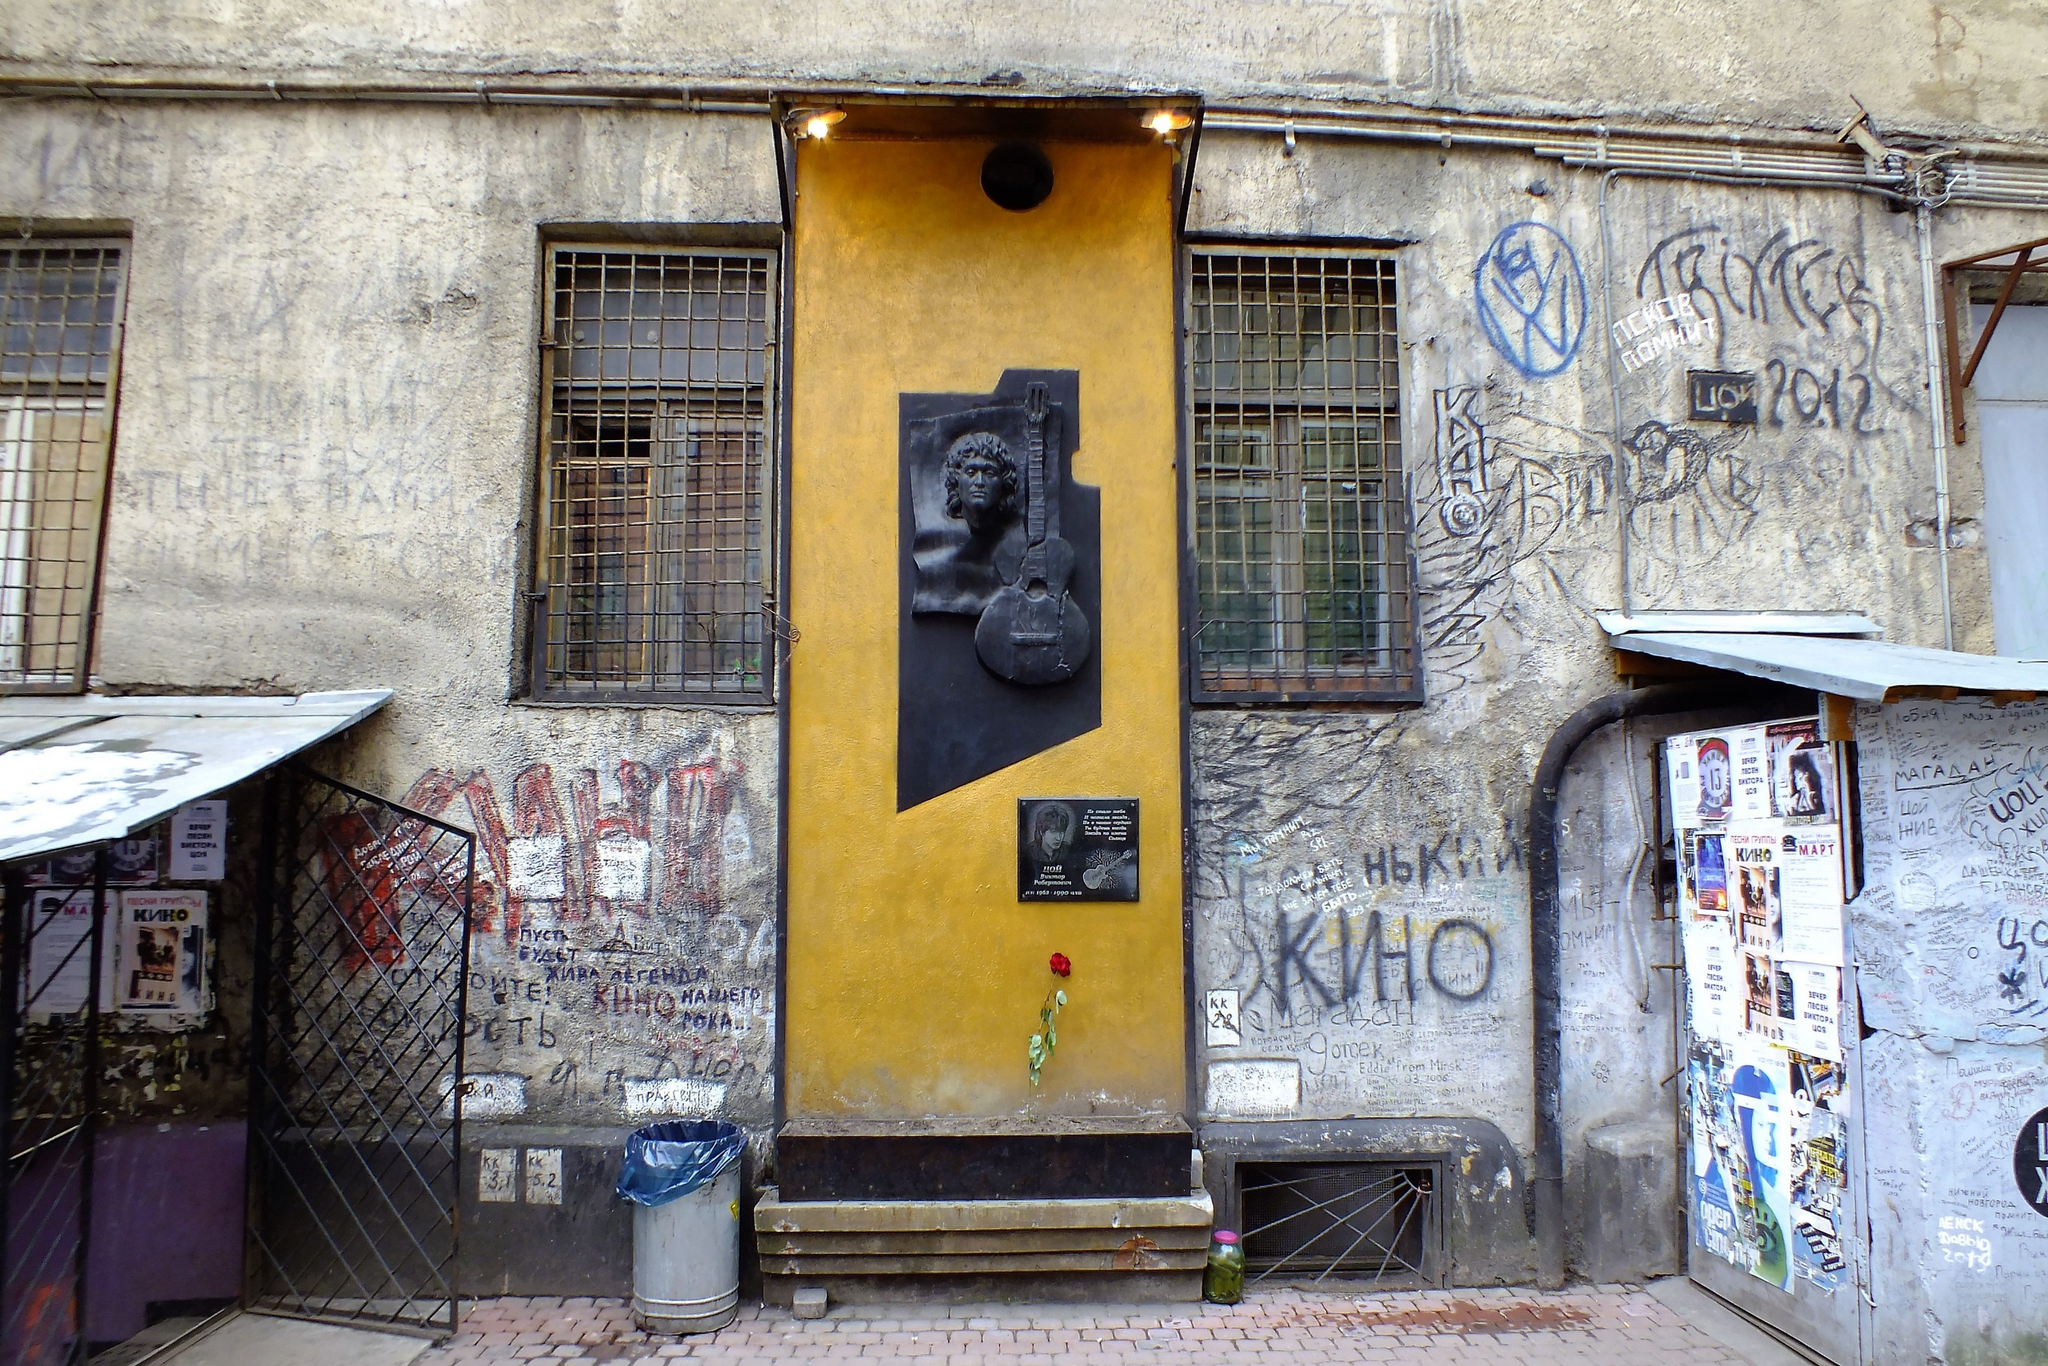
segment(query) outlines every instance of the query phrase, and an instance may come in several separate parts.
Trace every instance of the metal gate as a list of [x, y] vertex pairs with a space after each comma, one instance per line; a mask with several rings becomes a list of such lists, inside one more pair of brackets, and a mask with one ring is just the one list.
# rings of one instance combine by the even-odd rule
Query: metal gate
[[456, 1325], [457, 1205], [469, 919], [475, 864], [473, 836], [441, 821], [296, 768], [277, 775], [266, 813], [267, 867], [278, 870], [258, 902], [255, 947], [246, 1303], [295, 1315], [453, 1331]]
[[71, 1366], [85, 1361], [84, 1323], [98, 1073], [99, 993], [88, 988], [98, 980], [104, 933], [106, 850], [103, 845], [91, 854], [91, 879], [77, 886], [25, 886], [17, 864], [6, 884], [4, 931], [0, 938], [0, 1142], [6, 1163], [0, 1173], [0, 1360], [25, 1366]]

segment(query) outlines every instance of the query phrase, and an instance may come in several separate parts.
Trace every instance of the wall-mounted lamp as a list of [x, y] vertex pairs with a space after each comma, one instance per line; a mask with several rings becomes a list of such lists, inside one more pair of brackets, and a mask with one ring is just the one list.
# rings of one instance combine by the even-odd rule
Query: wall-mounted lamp
[[792, 111], [786, 121], [799, 137], [822, 139], [828, 137], [833, 127], [845, 119], [846, 113], [843, 108], [802, 108]]
[[1193, 113], [1185, 108], [1164, 108], [1149, 114], [1143, 119], [1144, 126], [1152, 130], [1163, 138], [1170, 139], [1177, 133], [1191, 126], [1193, 122]]

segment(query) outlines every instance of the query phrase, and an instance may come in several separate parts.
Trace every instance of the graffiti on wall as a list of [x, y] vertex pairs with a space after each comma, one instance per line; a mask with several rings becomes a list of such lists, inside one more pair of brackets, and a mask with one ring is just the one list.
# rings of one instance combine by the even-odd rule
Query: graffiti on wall
[[717, 1113], [743, 1119], [766, 1119], [771, 1096], [774, 960], [772, 869], [756, 855], [750, 814], [767, 803], [748, 789], [748, 766], [726, 745], [717, 741], [697, 748], [563, 771], [546, 762], [528, 764], [503, 783], [487, 771], [429, 770], [406, 793], [406, 806], [473, 826], [479, 850], [467, 1027], [472, 1071], [488, 1082], [494, 1114], [603, 1110], [626, 1116]]
[[1876, 730], [1882, 742], [1860, 745], [1867, 889], [1853, 904], [1859, 923], [1872, 928], [1857, 935], [1871, 1020], [1897, 1032], [2025, 1043], [2048, 1039], [2048, 705], [1911, 702], [1865, 711], [1859, 718], [1859, 735]]
[[1427, 1105], [1468, 1104], [1460, 1113], [1497, 1114], [1484, 1093], [1490, 1082], [1459, 1062], [1475, 1038], [1502, 1028], [1524, 1008], [1526, 853], [1523, 833], [1513, 818], [1468, 815], [1470, 794], [1441, 790], [1420, 801], [1391, 792], [1382, 780], [1400, 771], [1402, 720], [1245, 718], [1199, 731], [1196, 738], [1196, 945], [1211, 1112], [1250, 1115], [1426, 1112]]
[[1531, 220], [1503, 227], [1479, 258], [1474, 271], [1474, 296], [1479, 322], [1492, 345], [1524, 376], [1533, 380], [1562, 374], [1576, 356], [1587, 325], [1588, 301], [1584, 276], [1570, 243], [1553, 228]]
[[1431, 671], [1433, 692], [1456, 691], [1484, 646], [1488, 622], [1517, 619], [1524, 599], [1533, 591], [1542, 599], [1571, 594], [1545, 554], [1560, 533], [1603, 517], [1614, 505], [1613, 460], [1602, 438], [1575, 428], [1547, 423], [1515, 409], [1497, 419], [1488, 417], [1485, 391], [1475, 385], [1456, 385], [1434, 392], [1435, 460], [1421, 478], [1424, 501], [1435, 505], [1435, 515], [1418, 520], [1416, 538], [1421, 590], [1424, 657]]
[[1732, 228], [1709, 222], [1663, 235], [1644, 254], [1635, 276], [1637, 298], [1677, 303], [1695, 316], [1714, 344], [1716, 367], [1760, 365], [1759, 426], [1768, 431], [1828, 430], [1853, 441], [1882, 433], [1893, 410], [1912, 406], [1884, 380], [1887, 312], [1878, 283], [1862, 252], [1792, 227]]

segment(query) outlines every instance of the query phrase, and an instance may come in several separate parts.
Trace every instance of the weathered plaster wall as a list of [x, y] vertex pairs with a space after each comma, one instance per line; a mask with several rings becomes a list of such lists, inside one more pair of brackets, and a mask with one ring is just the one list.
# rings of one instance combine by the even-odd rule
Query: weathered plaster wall
[[[1619, 686], [1592, 613], [1620, 607], [1617, 541], [1629, 518], [1634, 608], [1848, 609], [1869, 612], [1895, 641], [1942, 643], [1937, 557], [1919, 528], [1934, 512], [1919, 273], [1912, 219], [1850, 194], [1622, 181], [1610, 191], [1611, 265], [1602, 251], [1596, 177], [1517, 157], [1454, 157], [1304, 139], [1290, 158], [1275, 138], [1206, 139], [1193, 228], [1246, 236], [1339, 237], [1403, 244], [1407, 434], [1430, 701], [1423, 709], [1356, 715], [1203, 710], [1193, 720], [1196, 953], [1207, 1115], [1254, 1120], [1462, 1114], [1499, 1124], [1526, 1156], [1533, 1137], [1525, 813], [1531, 775], [1546, 738], [1576, 707]], [[1637, 835], [1615, 783], [1566, 804], [1568, 1163], [1577, 1166], [1589, 1127], [1666, 1111], [1655, 1082], [1669, 1071], [1669, 984], [1646, 974], [1617, 906]], [[1617, 321], [1668, 298], [1691, 332], [1642, 326], [1673, 341], [1620, 378], [1622, 460], [1615, 461], [1600, 275], [1605, 269]], [[1755, 429], [1687, 420], [1686, 369], [1754, 370], [1762, 379]], [[1984, 564], [1968, 537], [1951, 561], [1959, 648], [1990, 648]], [[1941, 243], [2038, 235], [2037, 216], [1943, 215]], [[1960, 458], [1954, 476], [1957, 518], [1973, 525], [1982, 498]], [[1547, 306], [1527, 332], [1500, 283], [1516, 279]], [[1646, 890], [1631, 911], [1638, 932], [1651, 934]], [[1596, 746], [1580, 762], [1598, 769], [1616, 762]]]
[[390, 75], [493, 76], [582, 73], [688, 82], [765, 81], [812, 88], [847, 83], [1201, 89], [1213, 95], [1387, 100], [1462, 108], [1568, 111], [1589, 116], [1718, 120], [1739, 109], [1745, 122], [1835, 130], [1853, 113], [1849, 93], [1861, 95], [1882, 124], [1932, 132], [1963, 129], [2035, 138], [2048, 118], [2048, 50], [2028, 5], [1987, 0], [1908, 8], [1871, 0], [1789, 8], [1766, 0], [1677, 7], [1627, 0], [1535, 7], [1512, 0], [1404, 0], [1364, 7], [1324, 0], [1185, 0], [1150, 6], [1095, 0], [1063, 6], [946, 6], [926, 0], [884, 0], [830, 11], [802, 0], [590, 6], [433, 0], [367, 0], [317, 7], [293, 1], [78, 4], [31, 0], [0, 16], [0, 47], [21, 74], [138, 71], [248, 75], [307, 74], [344, 81]]
[[2048, 1165], [2033, 1121], [2048, 1101], [2048, 802], [2042, 778], [2048, 759], [2048, 705], [1915, 702], [1860, 708], [1857, 719], [1866, 884], [1851, 906], [1852, 939], [1866, 1030], [1862, 1061], [1879, 1362], [1939, 1360], [1964, 1366], [2038, 1360], [2048, 1325], [2040, 1306], [2048, 1281]]
[[470, 995], [471, 1118], [612, 1121], [653, 1113], [715, 1111], [760, 1126], [773, 1117], [775, 719], [687, 710], [509, 705], [535, 445], [541, 225], [604, 222], [772, 224], [779, 217], [769, 135], [757, 121], [601, 113], [215, 105], [97, 108], [65, 104], [9, 109], [0, 143], [0, 216], [40, 223], [128, 222], [134, 240], [98, 671], [109, 687], [139, 690], [392, 686], [397, 700], [320, 762], [339, 776], [479, 832], [479, 904]]

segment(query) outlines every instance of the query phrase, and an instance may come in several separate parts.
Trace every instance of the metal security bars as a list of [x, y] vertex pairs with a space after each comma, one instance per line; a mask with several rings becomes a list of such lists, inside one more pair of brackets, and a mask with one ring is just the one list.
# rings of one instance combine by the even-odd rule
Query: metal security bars
[[535, 692], [564, 700], [696, 694], [714, 700], [767, 701], [773, 673], [769, 447], [776, 300], [774, 252], [729, 250], [688, 252], [559, 246], [550, 249], [540, 577], [535, 590]]
[[1326, 1280], [1332, 1276], [1408, 1285], [1436, 1283], [1437, 1173], [1434, 1165], [1343, 1162], [1324, 1164], [1282, 1163], [1241, 1165], [1239, 1169], [1243, 1247], [1252, 1280]]
[[1194, 667], [1199, 701], [1408, 700], [1420, 697], [1411, 549], [1401, 449], [1396, 270], [1389, 257], [1331, 252], [1244, 252], [1197, 249], [1190, 259], [1190, 376], [1195, 596]]
[[297, 792], [269, 797], [267, 864], [281, 870], [258, 906], [253, 1018], [246, 1299], [251, 1305], [319, 1317], [397, 1323], [452, 1332], [456, 1325], [456, 1225], [469, 919], [475, 862], [472, 836], [440, 821], [311, 774], [293, 771], [285, 779]]
[[48, 241], [0, 247], [0, 692], [76, 692], [86, 683], [93, 596], [97, 571], [123, 313], [125, 241]]
[[92, 880], [73, 886], [24, 886], [19, 865], [7, 877], [3, 940], [0, 944], [0, 1148], [5, 1164], [0, 1173], [0, 1360], [27, 1366], [84, 1366], [88, 1345], [80, 1327], [85, 1323], [93, 1158], [98, 1107], [99, 992], [89, 988], [99, 980], [104, 939], [106, 850], [94, 854]]

